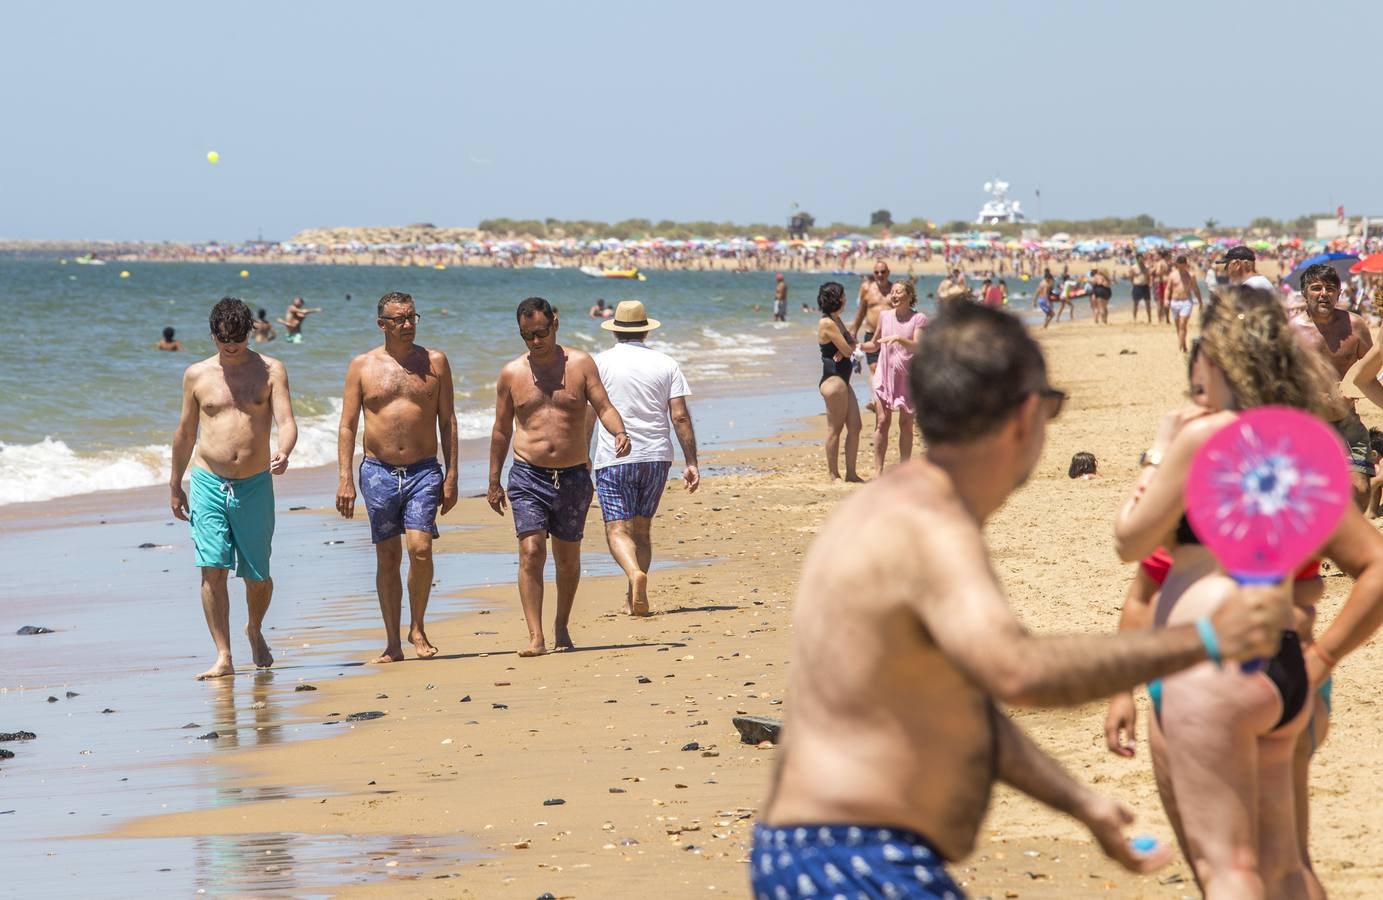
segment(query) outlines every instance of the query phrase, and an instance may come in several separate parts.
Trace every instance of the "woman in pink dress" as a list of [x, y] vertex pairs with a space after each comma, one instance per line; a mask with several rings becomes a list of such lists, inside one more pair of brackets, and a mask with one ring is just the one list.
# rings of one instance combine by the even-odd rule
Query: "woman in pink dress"
[[900, 462], [909, 461], [912, 452], [915, 409], [908, 389], [908, 369], [917, 345], [919, 331], [927, 325], [927, 317], [916, 310], [916, 292], [912, 282], [894, 282], [889, 298], [893, 309], [881, 313], [874, 339], [859, 346], [867, 352], [878, 351], [879, 355], [874, 371], [873, 388], [876, 401], [876, 428], [874, 433], [876, 473], [881, 473], [884, 466], [892, 415], [895, 410], [899, 415], [899, 444]]

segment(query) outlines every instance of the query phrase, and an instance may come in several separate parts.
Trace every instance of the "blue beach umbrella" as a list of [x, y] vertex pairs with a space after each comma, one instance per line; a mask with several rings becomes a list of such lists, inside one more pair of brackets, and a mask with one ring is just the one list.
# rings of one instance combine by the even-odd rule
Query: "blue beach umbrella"
[[1343, 283], [1351, 278], [1350, 269], [1359, 259], [1358, 255], [1343, 253], [1323, 253], [1305, 259], [1294, 268], [1284, 280], [1294, 289], [1298, 289], [1300, 276], [1309, 265], [1324, 264], [1331, 266], [1339, 275]]

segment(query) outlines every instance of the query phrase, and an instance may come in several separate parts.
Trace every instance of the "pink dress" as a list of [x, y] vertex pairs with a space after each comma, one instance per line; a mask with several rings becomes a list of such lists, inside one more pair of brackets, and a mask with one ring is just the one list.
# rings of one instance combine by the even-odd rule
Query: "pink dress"
[[[913, 355], [904, 345], [893, 343], [880, 345], [879, 355], [874, 371], [873, 384], [874, 392], [879, 401], [890, 409], [906, 411], [911, 414], [916, 414], [908, 385], [908, 369]], [[915, 341], [920, 330], [926, 327], [928, 320], [924, 314], [914, 311], [909, 321], [899, 323], [895, 310], [889, 310], [881, 313], [874, 339], [879, 340], [886, 337], [899, 336]]]

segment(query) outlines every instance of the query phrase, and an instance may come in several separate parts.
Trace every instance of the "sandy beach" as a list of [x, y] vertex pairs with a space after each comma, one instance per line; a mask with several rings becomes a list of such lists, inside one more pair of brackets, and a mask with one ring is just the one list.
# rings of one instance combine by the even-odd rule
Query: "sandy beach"
[[[357, 858], [353, 875], [334, 888], [346, 895], [468, 897], [745, 896], [745, 858], [754, 812], [764, 795], [777, 750], [740, 743], [731, 721], [736, 714], [779, 716], [784, 705], [792, 602], [801, 560], [819, 524], [853, 488], [825, 483], [818, 445], [819, 420], [751, 448], [714, 453], [709, 461], [741, 473], [708, 479], [696, 496], [671, 487], [655, 527], [655, 552], [668, 564], [653, 579], [655, 616], [643, 621], [617, 615], [623, 580], [587, 577], [572, 622], [578, 651], [524, 661], [513, 654], [524, 638], [516, 591], [510, 584], [465, 592], [471, 611], [429, 624], [441, 657], [378, 668], [361, 677], [317, 681], [308, 715], [378, 710], [386, 715], [334, 730], [332, 738], [249, 747], [219, 754], [209, 762], [241, 787], [297, 785], [280, 798], [134, 820], [113, 832], [119, 838], [282, 833], [428, 838], [462, 848], [454, 860], [440, 854], [403, 879], [383, 859]], [[1112, 519], [1161, 412], [1176, 403], [1185, 384], [1171, 329], [1123, 323], [1100, 329], [1083, 322], [1042, 333], [1054, 383], [1072, 393], [1032, 481], [1012, 498], [987, 529], [996, 566], [1021, 619], [1038, 632], [1113, 630], [1129, 572], [1112, 551]], [[976, 853], [953, 870], [974, 897], [1182, 897], [1196, 894], [1182, 859], [1153, 876], [1134, 877], [1107, 863], [1079, 826], [1002, 787], [997, 792]], [[1371, 774], [1383, 764], [1383, 744], [1368, 685], [1383, 667], [1376, 641], [1338, 668], [1331, 734], [1313, 766], [1313, 854], [1331, 897], [1376, 897], [1383, 867], [1371, 850], [1383, 791]], [[1113, 757], [1102, 746], [1103, 703], [1073, 709], [1018, 712], [1016, 717], [1078, 776], [1136, 807], [1139, 830], [1168, 838], [1143, 742], [1132, 762]], [[448, 522], [470, 526], [439, 541], [438, 575], [452, 584], [465, 580], [448, 566], [462, 552], [513, 551], [511, 520], [497, 518], [480, 499], [463, 499]], [[1073, 483], [1065, 475], [1072, 452], [1094, 452], [1101, 477]], [[1323, 622], [1339, 608], [1349, 580], [1327, 577]], [[585, 545], [589, 559], [606, 553], [595, 509]], [[1362, 410], [1370, 425], [1383, 421], [1378, 410]]]

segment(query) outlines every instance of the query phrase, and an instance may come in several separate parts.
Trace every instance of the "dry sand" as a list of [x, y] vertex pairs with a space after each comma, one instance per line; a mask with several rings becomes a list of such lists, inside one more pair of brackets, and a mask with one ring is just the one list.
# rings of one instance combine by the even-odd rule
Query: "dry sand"
[[[139, 820], [118, 833], [149, 836], [259, 832], [440, 835], [470, 840], [483, 859], [456, 862], [415, 881], [395, 879], [342, 889], [352, 895], [466, 897], [684, 897], [748, 895], [745, 861], [753, 810], [762, 799], [777, 750], [740, 744], [730, 719], [738, 712], [778, 716], [786, 684], [791, 606], [801, 559], [820, 522], [852, 487], [826, 484], [817, 443], [818, 422], [806, 433], [714, 458], [753, 467], [762, 473], [711, 478], [695, 496], [670, 488], [654, 531], [658, 555], [684, 564], [653, 575], [655, 616], [641, 621], [615, 614], [624, 593], [620, 579], [586, 579], [579, 594], [573, 632], [579, 651], [525, 661], [513, 655], [526, 636], [513, 587], [464, 592], [487, 600], [490, 609], [429, 625], [443, 657], [382, 667], [369, 676], [325, 683], [313, 699], [316, 713], [382, 709], [387, 715], [325, 740], [257, 748], [214, 758], [247, 784], [302, 785], [301, 797]], [[987, 532], [997, 568], [1021, 619], [1036, 632], [1113, 630], [1129, 571], [1112, 553], [1111, 522], [1161, 412], [1177, 403], [1184, 387], [1183, 364], [1170, 327], [1120, 324], [1098, 329], [1084, 322], [1042, 333], [1055, 384], [1072, 392], [1034, 477], [995, 518]], [[1333, 732], [1313, 765], [1313, 851], [1331, 897], [1373, 897], [1383, 888], [1383, 866], [1372, 847], [1383, 789], [1373, 775], [1383, 764], [1383, 742], [1370, 683], [1383, 668], [1383, 653], [1375, 641], [1337, 669]], [[953, 868], [974, 897], [1182, 897], [1196, 894], [1183, 860], [1148, 878], [1129, 875], [1106, 862], [1079, 826], [1006, 789], [998, 790], [975, 855]], [[1102, 746], [1103, 703], [1067, 710], [1022, 711], [1016, 717], [1079, 777], [1131, 803], [1139, 813], [1138, 829], [1169, 836], [1156, 796], [1144, 742], [1133, 762], [1113, 757]], [[448, 551], [513, 549], [510, 519], [498, 520], [479, 499], [463, 500], [450, 518], [481, 527], [442, 542], [438, 570], [451, 583], [464, 574]], [[1072, 482], [1065, 475], [1070, 456], [1081, 449], [1098, 456], [1100, 478]], [[1322, 610], [1327, 622], [1348, 591], [1348, 578], [1330, 577]], [[593, 511], [586, 552], [605, 553], [597, 512]], [[362, 861], [361, 873], [388, 879], [384, 865]], [[1364, 418], [1375, 425], [1383, 416], [1370, 408]]]

